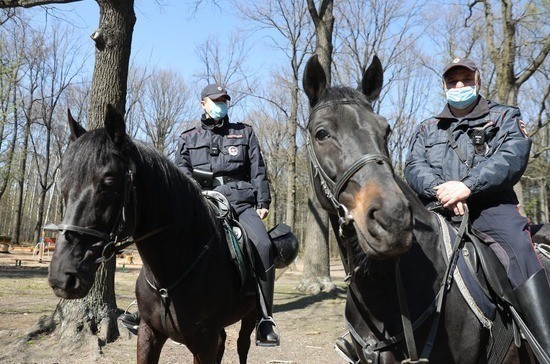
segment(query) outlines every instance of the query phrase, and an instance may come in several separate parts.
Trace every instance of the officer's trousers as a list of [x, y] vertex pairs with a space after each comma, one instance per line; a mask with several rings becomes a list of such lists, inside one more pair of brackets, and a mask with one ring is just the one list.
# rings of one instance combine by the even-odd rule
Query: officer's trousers
[[512, 204], [501, 204], [481, 209], [472, 208], [470, 218], [473, 227], [478, 230], [488, 235], [496, 241], [503, 249], [506, 254], [506, 257], [499, 256], [508, 273], [508, 277], [514, 289], [523, 284], [527, 279], [540, 270], [542, 266], [534, 250], [529, 231], [527, 219], [519, 213], [516, 206]]
[[[272, 267], [274, 260], [274, 256], [270, 239], [265, 226], [254, 208], [251, 207], [247, 208], [240, 214], [238, 219], [245, 229], [250, 239], [258, 251], [253, 253], [256, 255], [256, 267], [256, 271], [264, 281], [265, 271]], [[260, 261], [263, 267], [259, 267], [257, 266]]]

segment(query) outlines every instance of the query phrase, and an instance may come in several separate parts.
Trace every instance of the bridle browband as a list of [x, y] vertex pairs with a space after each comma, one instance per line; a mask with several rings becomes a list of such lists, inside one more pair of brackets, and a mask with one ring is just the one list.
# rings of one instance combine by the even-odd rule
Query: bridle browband
[[[121, 159], [128, 165], [128, 169], [125, 173], [125, 177], [123, 197], [118, 213], [113, 226], [109, 234], [103, 232], [95, 229], [69, 224], [62, 224], [58, 225], [58, 229], [63, 236], [67, 232], [73, 232], [78, 234], [91, 236], [101, 239], [98, 243], [94, 244], [93, 247], [102, 247], [102, 251], [101, 256], [94, 261], [95, 265], [109, 260], [118, 252], [132, 244], [150, 237], [165, 229], [167, 227], [162, 227], [154, 230], [137, 239], [132, 239], [137, 225], [136, 219], [138, 218], [137, 209], [137, 201], [134, 184], [135, 170], [135, 163], [125, 155], [115, 150], [113, 154]], [[127, 229], [127, 212], [131, 201], [133, 208], [133, 215], [134, 221], [130, 232], [125, 234], [125, 236], [119, 236]]]
[[[334, 180], [327, 174], [321, 165], [314, 150], [311, 140], [311, 135], [306, 135], [306, 144], [312, 167], [312, 180], [316, 177], [318, 177], [324, 194], [331, 203], [335, 211], [338, 215], [339, 233], [342, 237], [344, 227], [354, 221], [353, 217], [349, 212], [345, 205], [339, 202], [338, 198], [343, 189], [344, 185], [363, 167], [368, 164], [373, 162], [382, 165], [385, 161], [390, 168], [392, 175], [395, 173], [390, 159], [385, 155], [378, 153], [371, 153], [363, 155], [350, 166], [345, 171], [340, 177]], [[313, 116], [317, 111], [331, 106], [333, 107], [343, 105], [356, 105], [363, 106], [360, 102], [344, 98], [342, 99], [334, 100], [320, 103], [313, 107], [310, 113], [307, 127], [308, 131]]]

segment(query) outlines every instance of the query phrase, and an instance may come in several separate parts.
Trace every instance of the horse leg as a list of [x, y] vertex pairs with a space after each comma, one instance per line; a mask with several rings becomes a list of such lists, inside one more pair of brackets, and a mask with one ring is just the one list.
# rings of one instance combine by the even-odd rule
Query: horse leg
[[251, 340], [250, 339], [251, 334], [255, 327], [256, 320], [256, 316], [255, 309], [248, 314], [241, 320], [241, 325], [237, 342], [237, 348], [239, 359], [240, 364], [246, 364], [247, 360], [247, 357], [250, 347]]
[[154, 331], [142, 320], [138, 329], [137, 352], [137, 363], [140, 364], [158, 363], [162, 348], [167, 339], [167, 336], [159, 332]]
[[217, 360], [216, 363], [217, 363], [221, 364], [225, 349], [225, 343], [227, 335], [224, 329], [222, 327], [218, 340]]
[[[217, 363], [218, 356], [221, 360], [221, 356], [218, 355], [218, 348], [220, 340], [221, 331], [212, 332], [212, 330], [208, 329], [203, 329], [201, 333], [198, 334], [195, 341], [196, 345], [191, 345], [187, 347], [193, 352], [195, 364], [212, 364]], [[225, 340], [225, 330], [224, 332], [224, 342]]]

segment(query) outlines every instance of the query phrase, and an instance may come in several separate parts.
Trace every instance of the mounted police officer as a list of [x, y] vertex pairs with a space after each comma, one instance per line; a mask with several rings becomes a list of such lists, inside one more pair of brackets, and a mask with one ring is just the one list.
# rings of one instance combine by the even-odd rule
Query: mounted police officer
[[[201, 124], [182, 133], [180, 137], [175, 160], [178, 167], [187, 175], [196, 179], [203, 184], [203, 188], [210, 188], [225, 195], [233, 208], [239, 221], [245, 229], [248, 236], [256, 248], [254, 264], [259, 287], [258, 299], [259, 315], [256, 331], [256, 344], [262, 346], [279, 346], [279, 337], [274, 330], [275, 324], [272, 318], [275, 270], [273, 252], [270, 238], [262, 221], [267, 216], [271, 199], [269, 185], [265, 165], [256, 136], [251, 126], [241, 123], [231, 123], [227, 114], [228, 103], [231, 99], [224, 87], [217, 84], [210, 84], [201, 91], [201, 106], [204, 112], [201, 118]], [[212, 175], [211, 182], [204, 183], [206, 175]]]
[[488, 235], [499, 244], [507, 258], [502, 259], [519, 305], [518, 309], [530, 330], [546, 353], [550, 353], [550, 287], [544, 270], [533, 249], [526, 219], [517, 210], [518, 200], [513, 188], [526, 169], [532, 142], [526, 133], [519, 108], [498, 104], [479, 95], [481, 82], [479, 68], [469, 59], [456, 59], [445, 67], [442, 78], [447, 103], [441, 113], [421, 123], [411, 141], [405, 168], [405, 177], [409, 184], [425, 203], [437, 201], [456, 215], [464, 215], [464, 205], [468, 204], [471, 223], [475, 229]]
[[[262, 221], [268, 215], [271, 198], [265, 165], [256, 136], [251, 126], [241, 123], [231, 123], [227, 114], [228, 103], [231, 99], [224, 87], [217, 84], [210, 84], [201, 91], [201, 106], [204, 110], [199, 125], [183, 132], [180, 136], [175, 161], [181, 171], [198, 182], [202, 188], [215, 190], [225, 195], [233, 208], [239, 222], [244, 228], [249, 238], [254, 244], [254, 265], [258, 287], [258, 322], [256, 328], [256, 346], [278, 346], [280, 342], [272, 316], [275, 274], [274, 255], [270, 238]], [[125, 313], [119, 317], [125, 327], [135, 333], [139, 324], [139, 314]]]

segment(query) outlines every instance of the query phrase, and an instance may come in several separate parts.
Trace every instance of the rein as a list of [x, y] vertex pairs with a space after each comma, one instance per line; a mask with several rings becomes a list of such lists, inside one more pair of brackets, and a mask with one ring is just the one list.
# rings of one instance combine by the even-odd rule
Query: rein
[[[378, 342], [373, 339], [364, 339], [355, 329], [348, 319], [345, 313], [344, 318], [349, 331], [352, 336], [361, 346], [363, 353], [367, 359], [376, 364], [379, 352], [405, 339], [407, 349], [409, 357], [401, 362], [406, 364], [413, 363], [429, 363], [428, 359], [435, 342], [436, 335], [445, 299], [446, 293], [450, 290], [454, 272], [457, 264], [459, 252], [464, 234], [468, 225], [469, 217], [469, 212], [467, 206], [454, 242], [451, 255], [441, 282], [439, 290], [435, 298], [419, 317], [411, 324], [410, 315], [407, 304], [399, 267], [399, 260], [396, 261], [396, 266], [395, 271], [398, 296], [401, 312], [401, 318], [403, 327], [403, 331], [391, 337]], [[414, 331], [424, 323], [434, 312], [435, 314], [430, 330], [420, 357], [420, 359], [417, 354], [414, 338]], [[354, 291], [350, 287], [349, 291], [354, 302], [355, 307], [362, 308], [361, 303]], [[362, 315], [369, 315], [363, 310]]]
[[[361, 346], [364, 354], [372, 362], [377, 362], [379, 352], [383, 349], [405, 339], [407, 350], [409, 357], [401, 363], [427, 363], [434, 343], [445, 296], [451, 285], [454, 271], [457, 262], [458, 252], [468, 220], [467, 210], [453, 246], [453, 251], [440, 286], [439, 291], [431, 304], [425, 310], [415, 322], [411, 324], [410, 316], [399, 268], [399, 260], [396, 261], [395, 274], [403, 329], [401, 333], [379, 342], [372, 339], [368, 340], [363, 339], [344, 315], [350, 333]], [[311, 138], [309, 127], [315, 113], [324, 108], [345, 105], [352, 105], [365, 106], [357, 101], [344, 98], [337, 100], [320, 103], [311, 109], [307, 126], [309, 133], [306, 138], [306, 145], [311, 164], [311, 173], [312, 181], [318, 176], [323, 193], [332, 205], [338, 216], [339, 236], [345, 239], [344, 229], [355, 220], [345, 205], [339, 202], [338, 198], [344, 187], [349, 181], [361, 168], [370, 163], [376, 163], [380, 165], [387, 163], [394, 177], [396, 175], [389, 157], [380, 153], [369, 153], [360, 157], [347, 168], [341, 176], [334, 181], [323, 168], [315, 152]], [[414, 337], [414, 330], [422, 324], [435, 312], [435, 316], [420, 358], [418, 357]], [[357, 305], [358, 298], [350, 286], [349, 291], [356, 307], [362, 307]], [[356, 270], [352, 270], [349, 276], [350, 280]]]
[[[312, 167], [312, 180], [318, 176], [324, 194], [331, 203], [338, 216], [339, 232], [340, 236], [344, 237], [344, 227], [355, 220], [345, 205], [341, 204], [338, 200], [339, 196], [345, 185], [361, 168], [370, 163], [375, 163], [382, 165], [385, 161], [390, 168], [393, 176], [395, 173], [390, 159], [385, 155], [378, 153], [371, 153], [363, 155], [350, 166], [345, 171], [340, 177], [334, 180], [328, 175], [319, 162], [311, 141], [311, 135], [306, 136], [306, 144]], [[356, 105], [363, 106], [358, 101], [346, 99], [325, 102], [317, 105], [311, 110], [307, 127], [309, 128], [313, 115], [319, 110], [332, 106], [333, 107], [341, 105]]]
[[[112, 153], [121, 159], [129, 165], [127, 172], [125, 174], [125, 179], [122, 203], [119, 208], [117, 217], [109, 234], [103, 232], [95, 229], [69, 224], [59, 224], [58, 229], [63, 236], [67, 232], [74, 232], [82, 235], [86, 235], [96, 237], [101, 240], [97, 243], [92, 247], [101, 247], [102, 251], [101, 256], [94, 261], [94, 265], [108, 261], [118, 252], [131, 245], [155, 235], [166, 229], [167, 226], [158, 228], [144, 235], [137, 239], [132, 239], [137, 225], [136, 220], [138, 216], [137, 209], [137, 199], [134, 185], [135, 169], [135, 163], [125, 155], [117, 151]], [[123, 237], [118, 237], [127, 227], [127, 210], [132, 202], [134, 222], [130, 233]]]

